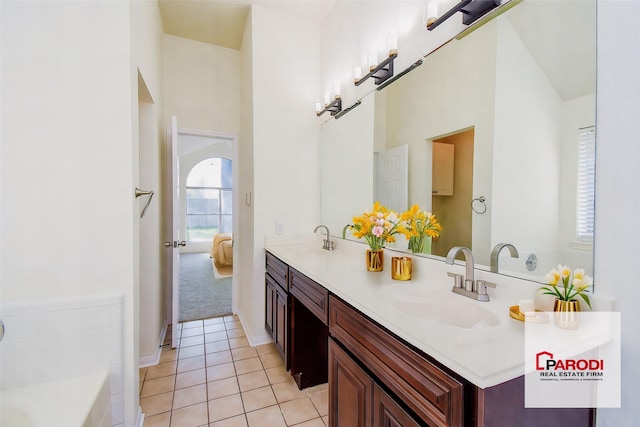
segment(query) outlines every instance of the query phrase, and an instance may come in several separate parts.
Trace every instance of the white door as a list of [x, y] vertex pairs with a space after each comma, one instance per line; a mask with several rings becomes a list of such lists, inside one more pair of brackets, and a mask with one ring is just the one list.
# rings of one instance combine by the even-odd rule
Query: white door
[[394, 148], [377, 153], [377, 195], [376, 199], [384, 206], [398, 212], [402, 212], [408, 209], [408, 145], [405, 144]]
[[177, 328], [179, 312], [179, 247], [185, 246], [185, 242], [180, 240], [179, 231], [178, 201], [179, 187], [178, 162], [178, 135], [177, 118], [172, 116], [170, 125], [167, 128], [167, 144], [166, 148], [167, 170], [167, 186], [166, 205], [165, 210], [168, 216], [165, 227], [165, 235], [168, 237], [164, 244], [167, 249], [166, 260], [167, 272], [170, 279], [167, 284], [166, 300], [168, 304], [168, 318], [171, 318], [172, 328], [171, 342], [172, 348], [176, 348], [178, 344], [177, 334], [178, 328]]

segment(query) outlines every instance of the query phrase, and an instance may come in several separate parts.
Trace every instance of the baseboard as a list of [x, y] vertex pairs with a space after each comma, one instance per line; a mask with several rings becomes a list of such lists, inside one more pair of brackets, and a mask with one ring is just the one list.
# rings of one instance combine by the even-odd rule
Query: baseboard
[[135, 426], [138, 427], [143, 427], [144, 423], [145, 414], [142, 411], [141, 407], [139, 405], [138, 410], [137, 416], [136, 418], [136, 422]]
[[147, 356], [140, 357], [139, 362], [139, 367], [142, 368], [157, 365], [159, 362], [165, 337], [167, 330], [167, 326], [166, 322], [160, 333], [159, 339], [156, 347], [157, 349], [156, 354]]
[[252, 331], [247, 327], [247, 323], [241, 310], [237, 310], [235, 314], [237, 315], [241, 323], [250, 346], [254, 347], [265, 344], [273, 342], [270, 336], [264, 330], [262, 335], [254, 335]]

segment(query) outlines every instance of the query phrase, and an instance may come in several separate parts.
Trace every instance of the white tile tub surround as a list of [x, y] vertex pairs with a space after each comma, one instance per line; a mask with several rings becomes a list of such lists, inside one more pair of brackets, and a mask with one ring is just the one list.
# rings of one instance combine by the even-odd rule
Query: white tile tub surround
[[105, 370], [87, 375], [13, 389], [6, 391], [0, 391], [0, 425], [13, 426], [26, 425], [36, 427], [107, 427], [112, 426], [109, 378], [109, 372]]
[[5, 325], [5, 336], [0, 345], [0, 390], [4, 391], [82, 376], [101, 371], [108, 371], [110, 377], [111, 417], [114, 426], [124, 423], [123, 342], [123, 294], [108, 294], [73, 298], [39, 300], [0, 304], [0, 317]]

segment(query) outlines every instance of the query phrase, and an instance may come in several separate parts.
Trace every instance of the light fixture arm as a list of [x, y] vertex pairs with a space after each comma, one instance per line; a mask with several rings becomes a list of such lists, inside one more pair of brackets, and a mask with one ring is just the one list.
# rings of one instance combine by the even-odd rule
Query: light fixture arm
[[500, 6], [502, 0], [461, 0], [452, 8], [442, 15], [442, 16], [431, 23], [427, 24], [427, 29], [431, 31], [444, 22], [456, 13], [460, 11], [463, 15], [462, 23], [465, 25], [470, 25], [478, 19], [497, 7]]
[[378, 65], [366, 75], [359, 79], [354, 79], [355, 86], [359, 86], [361, 84], [370, 77], [373, 77], [376, 85], [379, 85], [388, 79], [393, 76], [394, 71], [393, 66], [393, 62], [398, 55], [397, 52], [390, 52], [388, 58]]
[[326, 105], [324, 109], [320, 111], [317, 111], [316, 114], [318, 117], [325, 113], [326, 112], [330, 112], [331, 115], [334, 116], [339, 113], [342, 109], [342, 101], [341, 97], [336, 96], [332, 102], [327, 105]]

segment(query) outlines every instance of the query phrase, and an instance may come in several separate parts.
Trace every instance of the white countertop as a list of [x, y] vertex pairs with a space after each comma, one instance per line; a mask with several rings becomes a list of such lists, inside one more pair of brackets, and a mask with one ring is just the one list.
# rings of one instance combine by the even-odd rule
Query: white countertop
[[524, 323], [510, 318], [509, 307], [518, 304], [520, 299], [535, 299], [537, 309], [548, 309], [549, 299], [535, 295], [540, 284], [477, 270], [474, 277], [498, 284], [496, 289], [489, 288], [490, 302], [480, 302], [452, 292], [453, 279], [447, 276], [447, 271], [464, 275], [464, 264], [449, 265], [439, 260], [413, 256], [413, 278], [409, 281], [391, 280], [391, 256], [408, 256], [385, 248], [384, 272], [367, 272], [365, 265], [365, 253], [367, 246], [357, 242], [337, 239], [335, 251], [323, 250], [321, 241], [303, 239], [297, 243], [285, 243], [281, 241], [267, 241], [266, 249], [292, 267], [314, 280], [361, 312], [480, 388], [487, 388], [524, 375]]

